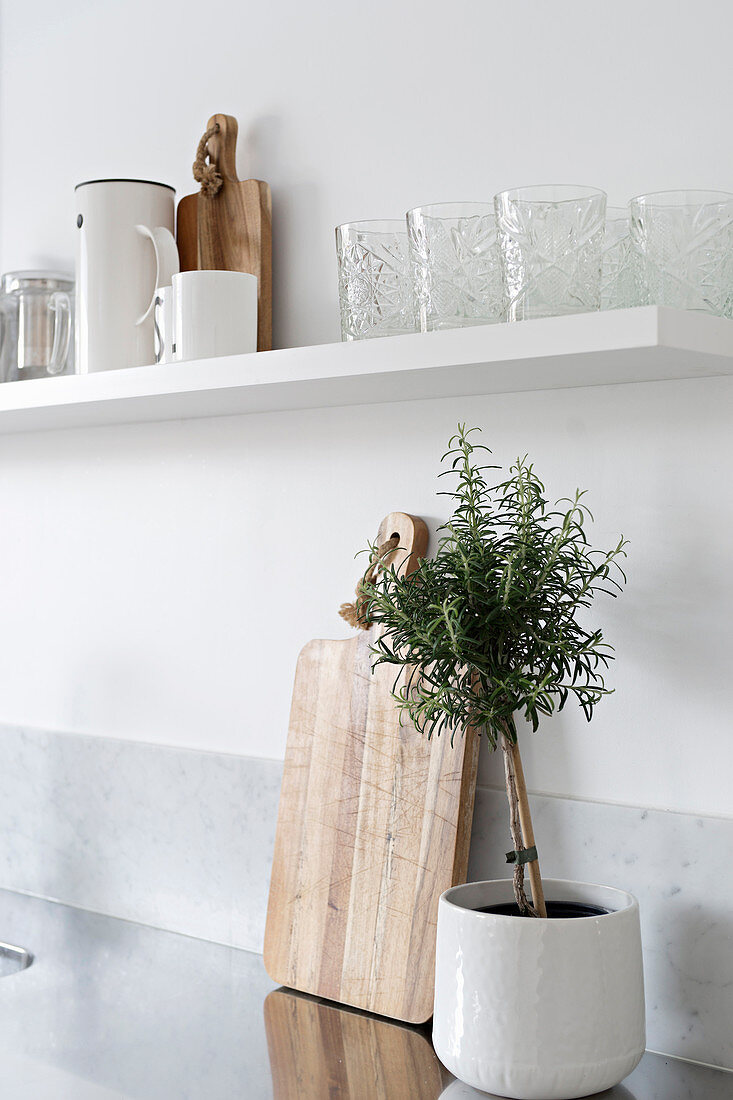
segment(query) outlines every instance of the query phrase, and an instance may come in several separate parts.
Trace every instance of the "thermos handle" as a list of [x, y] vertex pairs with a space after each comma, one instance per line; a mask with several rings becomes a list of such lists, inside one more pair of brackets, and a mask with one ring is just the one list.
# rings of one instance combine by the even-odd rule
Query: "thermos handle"
[[136, 225], [137, 232], [151, 240], [154, 248], [156, 264], [156, 271], [151, 300], [145, 312], [136, 320], [138, 326], [147, 320], [154, 310], [157, 288], [170, 285], [174, 274], [178, 273], [180, 267], [178, 252], [174, 236], [167, 228], [158, 226], [152, 229], [143, 225]]
[[68, 360], [71, 332], [71, 304], [69, 295], [64, 292], [54, 292], [49, 301], [49, 310], [55, 313], [55, 317], [53, 341], [50, 359], [47, 366], [47, 373], [51, 375], [60, 374], [64, 369]]

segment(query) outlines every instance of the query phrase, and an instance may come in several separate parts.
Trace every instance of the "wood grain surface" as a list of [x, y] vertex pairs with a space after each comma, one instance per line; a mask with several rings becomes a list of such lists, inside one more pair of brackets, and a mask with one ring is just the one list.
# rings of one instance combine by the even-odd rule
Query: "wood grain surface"
[[199, 194], [192, 194], [181, 199], [178, 205], [176, 215], [176, 238], [179, 255], [180, 271], [198, 270], [198, 204]]
[[[279, 809], [264, 948], [265, 967], [272, 978], [283, 985], [408, 1022], [423, 1023], [432, 1015], [437, 898], [448, 886], [465, 881], [479, 746], [479, 736], [426, 739], [398, 713], [391, 695], [396, 669], [382, 665], [372, 674], [370, 650], [377, 626], [344, 641], [310, 641], [301, 652], [297, 665]], [[401, 539], [394, 563], [408, 572], [426, 550], [427, 530], [421, 520], [394, 512], [382, 522], [378, 543], [398, 533]]]
[[231, 270], [251, 273], [258, 278], [258, 351], [270, 350], [272, 345], [272, 217], [270, 188], [267, 183], [254, 179], [239, 181], [236, 170], [236, 145], [238, 125], [234, 117], [217, 113], [208, 122], [207, 129], [218, 123], [219, 131], [210, 138], [208, 144], [210, 164], [215, 165], [224, 182], [216, 195], [210, 197], [200, 194], [186, 196], [179, 203], [177, 214], [177, 239], [181, 270]]
[[425, 1031], [326, 1003], [288, 990], [276, 990], [268, 995], [263, 1005], [274, 1100], [322, 1100], [331, 1096], [344, 1100], [439, 1100], [446, 1082], [452, 1079], [439, 1061]]

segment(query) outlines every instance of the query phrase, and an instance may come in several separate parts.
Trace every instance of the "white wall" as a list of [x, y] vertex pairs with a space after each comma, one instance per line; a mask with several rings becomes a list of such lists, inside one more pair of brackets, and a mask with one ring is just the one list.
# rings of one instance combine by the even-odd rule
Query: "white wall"
[[[352, 559], [386, 512], [398, 507], [439, 521], [446, 507], [434, 497], [439, 455], [458, 418], [481, 424], [500, 461], [529, 450], [554, 493], [589, 486], [601, 545], [622, 532], [632, 540], [627, 595], [598, 609], [620, 656], [611, 676], [618, 693], [602, 704], [591, 727], [569, 712], [527, 740], [526, 769], [535, 790], [699, 812], [730, 814], [733, 741], [727, 692], [733, 624], [733, 505], [729, 493], [731, 381], [706, 380], [77, 431], [0, 439], [0, 721], [275, 757], [283, 755], [294, 660], [300, 645], [312, 635], [347, 636], [335, 609], [351, 592], [359, 567]], [[490, 197], [499, 186], [564, 179], [605, 185], [614, 204], [643, 189], [695, 185], [733, 189], [729, 47], [733, 10], [723, 3], [590, 5], [577, 0], [511, 7], [492, 2], [343, 4], [185, 5], [168, 1], [6, 3], [0, 5], [0, 268], [69, 265], [74, 247], [73, 183], [87, 178], [128, 175], [172, 181], [183, 195], [195, 189], [188, 167], [209, 114], [222, 109], [241, 120], [240, 172], [270, 179], [274, 199], [276, 340], [282, 346], [338, 339], [333, 225], [350, 217], [398, 216], [411, 204], [442, 199]]]

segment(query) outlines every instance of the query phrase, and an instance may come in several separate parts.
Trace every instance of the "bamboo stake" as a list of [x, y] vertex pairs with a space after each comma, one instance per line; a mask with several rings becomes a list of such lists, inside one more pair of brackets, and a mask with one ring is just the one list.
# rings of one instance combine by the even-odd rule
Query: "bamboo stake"
[[[534, 846], [535, 842], [532, 821], [522, 763], [518, 743], [511, 743], [511, 751], [514, 768], [520, 820], [525, 849]], [[539, 858], [529, 862], [525, 865], [530, 881], [533, 905], [540, 917], [547, 918], [547, 913], [540, 869]]]

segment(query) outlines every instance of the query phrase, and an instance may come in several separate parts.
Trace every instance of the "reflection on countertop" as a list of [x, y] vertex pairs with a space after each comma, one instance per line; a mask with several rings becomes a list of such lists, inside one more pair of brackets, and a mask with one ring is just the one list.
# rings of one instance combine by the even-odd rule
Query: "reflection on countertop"
[[[0, 1095], [17, 1100], [333, 1100], [432, 1100], [440, 1096], [458, 1100], [486, 1096], [453, 1080], [435, 1057], [427, 1029], [413, 1028], [273, 987], [258, 955], [0, 890], [0, 939], [27, 947], [35, 955], [33, 966], [0, 982]], [[624, 1084], [603, 1094], [604, 1100], [724, 1100], [733, 1095], [733, 1075], [649, 1054]]]
[[429, 1030], [401, 1024], [281, 988], [269, 994], [265, 1000], [264, 1015], [275, 1100], [336, 1097], [355, 1098], [424, 1098], [431, 1100], [441, 1096], [445, 1085], [455, 1079], [441, 1065], [431, 1045]]

